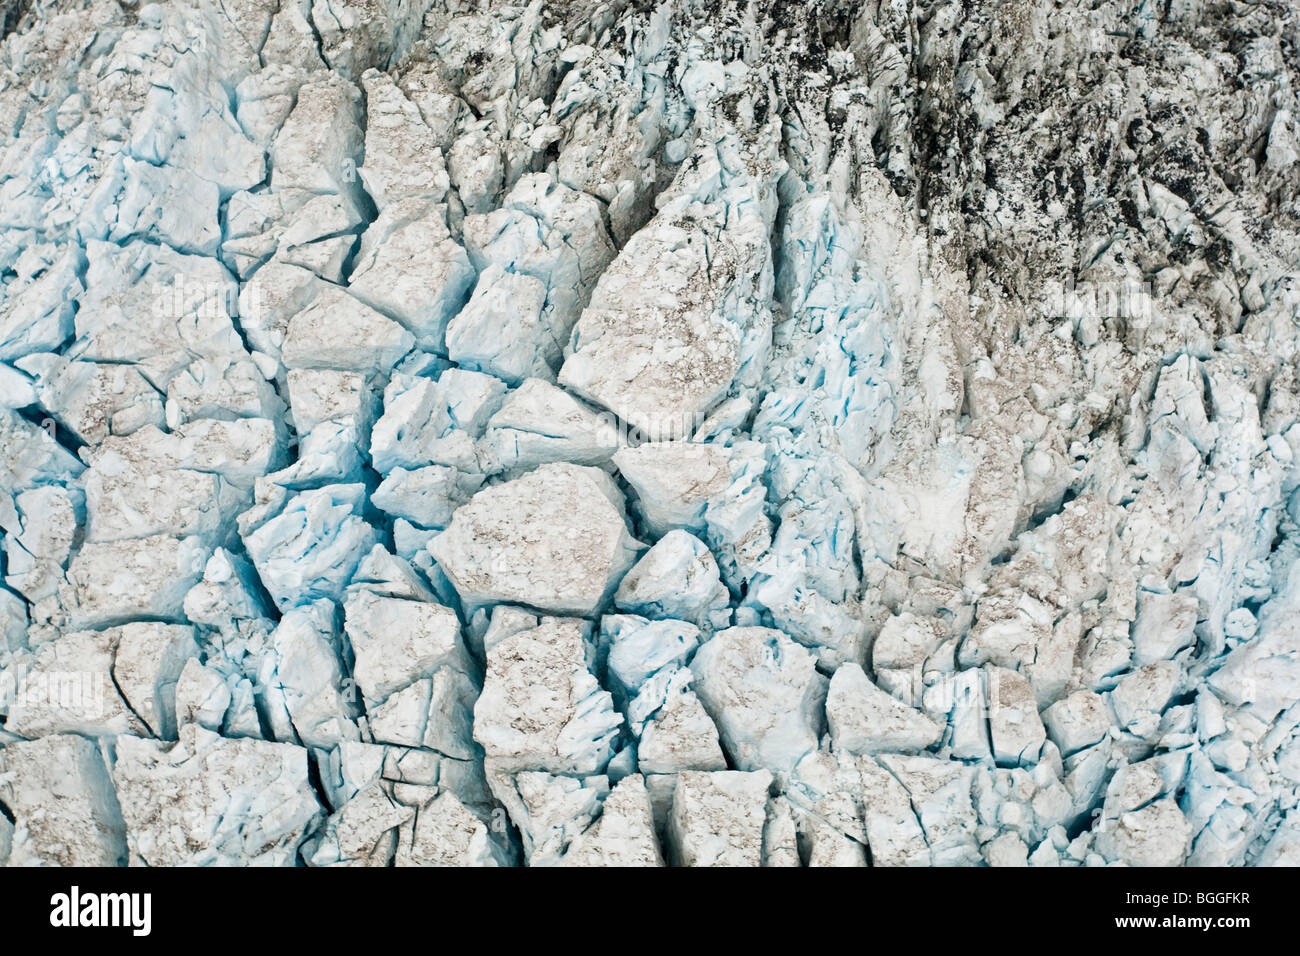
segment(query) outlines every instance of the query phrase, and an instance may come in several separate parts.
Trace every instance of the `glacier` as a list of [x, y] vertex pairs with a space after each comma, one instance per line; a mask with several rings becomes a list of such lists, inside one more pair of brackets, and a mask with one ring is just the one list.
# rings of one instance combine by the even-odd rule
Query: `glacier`
[[1300, 864], [1300, 18], [1295, 5], [1004, 0], [983, 4], [817, 0], [0, 0], [0, 866], [1263, 866]]

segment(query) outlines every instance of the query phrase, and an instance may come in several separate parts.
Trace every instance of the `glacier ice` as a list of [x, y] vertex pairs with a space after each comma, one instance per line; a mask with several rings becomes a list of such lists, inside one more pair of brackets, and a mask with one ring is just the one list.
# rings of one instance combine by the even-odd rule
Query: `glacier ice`
[[0, 32], [0, 865], [569, 866], [1295, 865], [1300, 859], [1300, 172], [1292, 7], [1052, 3], [918, 4], [424, 0], [249, 0], [236, 4], [47, 0], [4, 6]]
[[[471, 608], [493, 603], [521, 603], [549, 611], [588, 616], [606, 601], [643, 546], [628, 533], [623, 512], [623, 496], [609, 475], [595, 468], [553, 463], [541, 466], [523, 476], [480, 491], [454, 514], [448, 528], [430, 542], [428, 549], [454, 585], [463, 603]], [[559, 516], [570, 516], [562, 525]]]
[[487, 669], [482, 692], [474, 706], [474, 736], [493, 768], [528, 769], [555, 773], [594, 774], [604, 769], [613, 755], [617, 729], [624, 719], [614, 709], [610, 693], [601, 687], [589, 666], [590, 642], [580, 620], [542, 617], [536, 623], [501, 638], [486, 650]]
[[746, 772], [727, 770], [714, 772], [682, 771], [676, 784], [668, 826], [667, 839], [675, 864], [683, 866], [759, 866], [762, 860], [768, 793], [773, 777], [766, 771]]

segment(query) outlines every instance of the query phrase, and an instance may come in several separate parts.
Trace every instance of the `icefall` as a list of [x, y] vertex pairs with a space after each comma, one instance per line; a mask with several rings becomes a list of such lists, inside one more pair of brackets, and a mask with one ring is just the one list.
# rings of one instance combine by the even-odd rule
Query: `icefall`
[[5, 15], [0, 60], [0, 865], [1227, 865], [1300, 863], [1300, 284], [1300, 171], [1292, 8], [1178, 5], [986, 4], [929, 15], [916, 6], [694, 0], [653, 3], [253, 0], [233, 10], [191, 1], [42, 0]]

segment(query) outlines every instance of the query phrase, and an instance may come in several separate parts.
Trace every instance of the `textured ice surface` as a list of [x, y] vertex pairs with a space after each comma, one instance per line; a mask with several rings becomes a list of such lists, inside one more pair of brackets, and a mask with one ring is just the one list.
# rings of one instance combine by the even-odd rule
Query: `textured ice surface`
[[1300, 863], [1300, 156], [1293, 4], [946, 2], [331, 0], [141, 3], [130, 0], [10, 0], [0, 18], [0, 865], [614, 866], [1247, 865]]

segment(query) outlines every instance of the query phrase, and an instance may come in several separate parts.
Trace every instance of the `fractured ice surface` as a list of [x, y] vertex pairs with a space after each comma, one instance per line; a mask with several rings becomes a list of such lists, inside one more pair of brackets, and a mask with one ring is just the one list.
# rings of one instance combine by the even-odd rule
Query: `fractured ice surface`
[[0, 796], [14, 819], [6, 865], [114, 866], [126, 864], [126, 830], [103, 757], [97, 744], [86, 738], [70, 734], [54, 734], [34, 740], [10, 742], [0, 754], [0, 773], [6, 782], [0, 785]]
[[680, 775], [673, 801], [667, 839], [677, 865], [692, 866], [757, 866], [761, 863], [769, 786], [772, 778], [766, 771], [751, 772], [721, 771], [710, 773], [687, 771]]
[[649, 549], [623, 579], [615, 596], [616, 606], [621, 610], [654, 617], [664, 617], [688, 620], [703, 628], [723, 626], [730, 622], [729, 594], [721, 582], [717, 564], [708, 548], [695, 537], [682, 530], [673, 530]]
[[113, 776], [123, 794], [121, 811], [127, 827], [131, 855], [146, 865], [164, 865], [242, 862], [280, 866], [293, 857], [307, 828], [315, 822], [320, 810], [308, 780], [307, 751], [286, 743], [226, 739], [193, 725], [182, 730], [180, 742], [167, 749], [155, 742], [127, 736], [120, 737]]
[[522, 477], [482, 490], [454, 514], [448, 528], [430, 543], [429, 549], [457, 589], [462, 601], [471, 608], [497, 602], [526, 604], [550, 611], [589, 615], [606, 601], [620, 578], [632, 564], [641, 545], [627, 531], [623, 510], [623, 495], [604, 471], [567, 464], [545, 464]]
[[0, 865], [621, 866], [1272, 865], [1300, 863], [1300, 169], [1291, 7], [1172, 4], [1157, 18], [1119, 4], [848, 5], [837, 3], [267, 0], [228, 4], [56, 0], [16, 4], [0, 38]]
[[700, 698], [718, 723], [725, 748], [734, 764], [742, 770], [768, 769], [777, 774], [790, 771], [804, 754], [817, 749], [824, 717], [828, 681], [816, 671], [813, 655], [778, 630], [759, 627], [735, 627], [720, 631], [702, 646], [691, 664]]
[[487, 649], [487, 670], [482, 693], [474, 707], [474, 733], [487, 758], [495, 765], [545, 770], [557, 773], [596, 773], [603, 769], [613, 754], [616, 731], [623, 719], [614, 711], [609, 693], [603, 690], [588, 666], [589, 644], [579, 620], [542, 617], [536, 624], [504, 637]]

